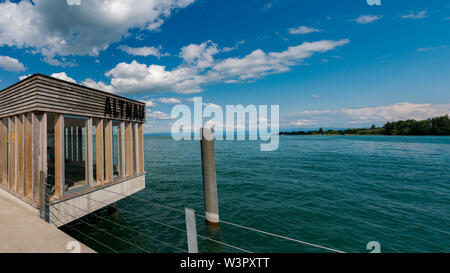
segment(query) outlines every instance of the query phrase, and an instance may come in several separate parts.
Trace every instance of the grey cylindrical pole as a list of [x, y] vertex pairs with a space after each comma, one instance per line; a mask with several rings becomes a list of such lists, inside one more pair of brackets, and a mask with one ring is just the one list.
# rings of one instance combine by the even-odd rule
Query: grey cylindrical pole
[[200, 128], [201, 144], [202, 168], [203, 177], [204, 197], [204, 202], [206, 222], [210, 224], [219, 225], [218, 200], [217, 190], [216, 173], [215, 160], [214, 141], [213, 128]]

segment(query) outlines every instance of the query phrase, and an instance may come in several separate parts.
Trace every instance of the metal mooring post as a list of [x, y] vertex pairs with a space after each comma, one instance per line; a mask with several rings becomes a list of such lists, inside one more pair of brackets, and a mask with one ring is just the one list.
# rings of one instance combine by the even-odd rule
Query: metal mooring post
[[185, 208], [186, 227], [187, 235], [188, 249], [189, 253], [198, 253], [197, 233], [196, 229], [196, 225], [195, 212], [193, 209]]
[[219, 223], [218, 202], [215, 161], [214, 140], [213, 128], [200, 128], [201, 147], [202, 165], [203, 182], [204, 192], [204, 197], [205, 217], [208, 224], [218, 225]]
[[40, 218], [47, 222], [49, 222], [49, 207], [47, 195], [47, 183], [44, 171], [41, 171], [40, 174], [40, 184], [39, 182], [40, 188]]

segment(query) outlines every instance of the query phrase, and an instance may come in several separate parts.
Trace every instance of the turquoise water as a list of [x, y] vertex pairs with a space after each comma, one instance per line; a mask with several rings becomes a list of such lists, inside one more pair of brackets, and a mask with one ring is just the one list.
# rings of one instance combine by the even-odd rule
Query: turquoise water
[[[450, 252], [450, 137], [340, 136], [281, 136], [279, 150], [272, 152], [261, 152], [259, 141], [216, 141], [216, 160], [220, 215], [221, 219], [348, 252], [370, 252], [365, 247], [370, 240], [380, 242], [382, 252]], [[170, 137], [158, 136], [145, 136], [146, 190], [137, 193], [134, 197], [181, 209], [188, 206], [203, 214], [203, 197], [200, 154], [200, 145], [198, 141], [187, 141], [175, 142]], [[117, 202], [117, 215], [110, 215], [100, 212], [99, 216], [140, 231], [182, 249], [187, 249], [185, 234], [129, 213], [129, 211], [184, 229], [184, 218], [183, 214], [130, 198]], [[326, 251], [223, 224], [214, 234], [206, 229], [201, 218], [197, 218], [198, 233], [255, 252], [322, 252]], [[97, 228], [78, 221], [69, 225], [121, 252], [142, 252], [138, 249], [96, 229], [101, 229], [153, 252], [179, 252], [171, 247], [94, 216], [81, 219]], [[200, 252], [238, 252], [240, 251], [205, 240], [199, 239]], [[110, 252], [110, 250], [64, 226], [63, 230], [100, 252]]]

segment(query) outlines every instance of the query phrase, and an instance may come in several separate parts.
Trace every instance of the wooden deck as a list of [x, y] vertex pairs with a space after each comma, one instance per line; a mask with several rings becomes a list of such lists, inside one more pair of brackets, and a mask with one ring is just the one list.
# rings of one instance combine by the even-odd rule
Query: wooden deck
[[[0, 195], [0, 253], [69, 253], [73, 251], [73, 248], [67, 249], [77, 241], [57, 228], [53, 225], [47, 223], [39, 218], [36, 211], [31, 208], [27, 208], [10, 198]], [[80, 243], [80, 249], [81, 253], [94, 253], [94, 251], [86, 246]]]

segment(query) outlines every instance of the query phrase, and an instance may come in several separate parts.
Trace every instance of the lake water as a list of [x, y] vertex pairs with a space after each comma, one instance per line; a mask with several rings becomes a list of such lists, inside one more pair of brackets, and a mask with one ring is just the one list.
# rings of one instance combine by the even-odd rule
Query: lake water
[[[450, 137], [374, 136], [281, 136], [279, 150], [272, 152], [261, 152], [259, 141], [216, 141], [216, 162], [220, 218], [227, 221], [348, 252], [370, 252], [366, 248], [368, 241], [380, 242], [382, 252], [450, 252]], [[83, 217], [82, 221], [87, 222], [95, 228], [79, 220], [69, 225], [120, 252], [140, 252], [143, 251], [100, 231], [105, 231], [151, 252], [179, 252], [173, 246], [187, 250], [186, 237], [184, 233], [150, 221], [147, 217], [178, 228], [185, 228], [184, 214], [129, 197], [117, 202], [117, 215], [97, 214], [121, 225], [116, 225], [95, 216]], [[145, 136], [146, 189], [132, 196], [174, 208], [183, 209], [188, 206], [203, 215], [203, 194], [201, 170], [200, 145], [198, 141], [174, 141], [168, 136]], [[198, 233], [253, 252], [328, 252], [323, 250], [223, 224], [219, 230], [207, 230], [202, 219], [197, 217]], [[199, 238], [199, 252], [240, 252], [235, 249]], [[111, 252], [106, 247], [64, 226], [63, 230], [99, 252]], [[129, 231], [125, 226], [152, 236], [155, 240], [136, 232]], [[168, 242], [171, 246], [163, 244], [159, 241]]]

